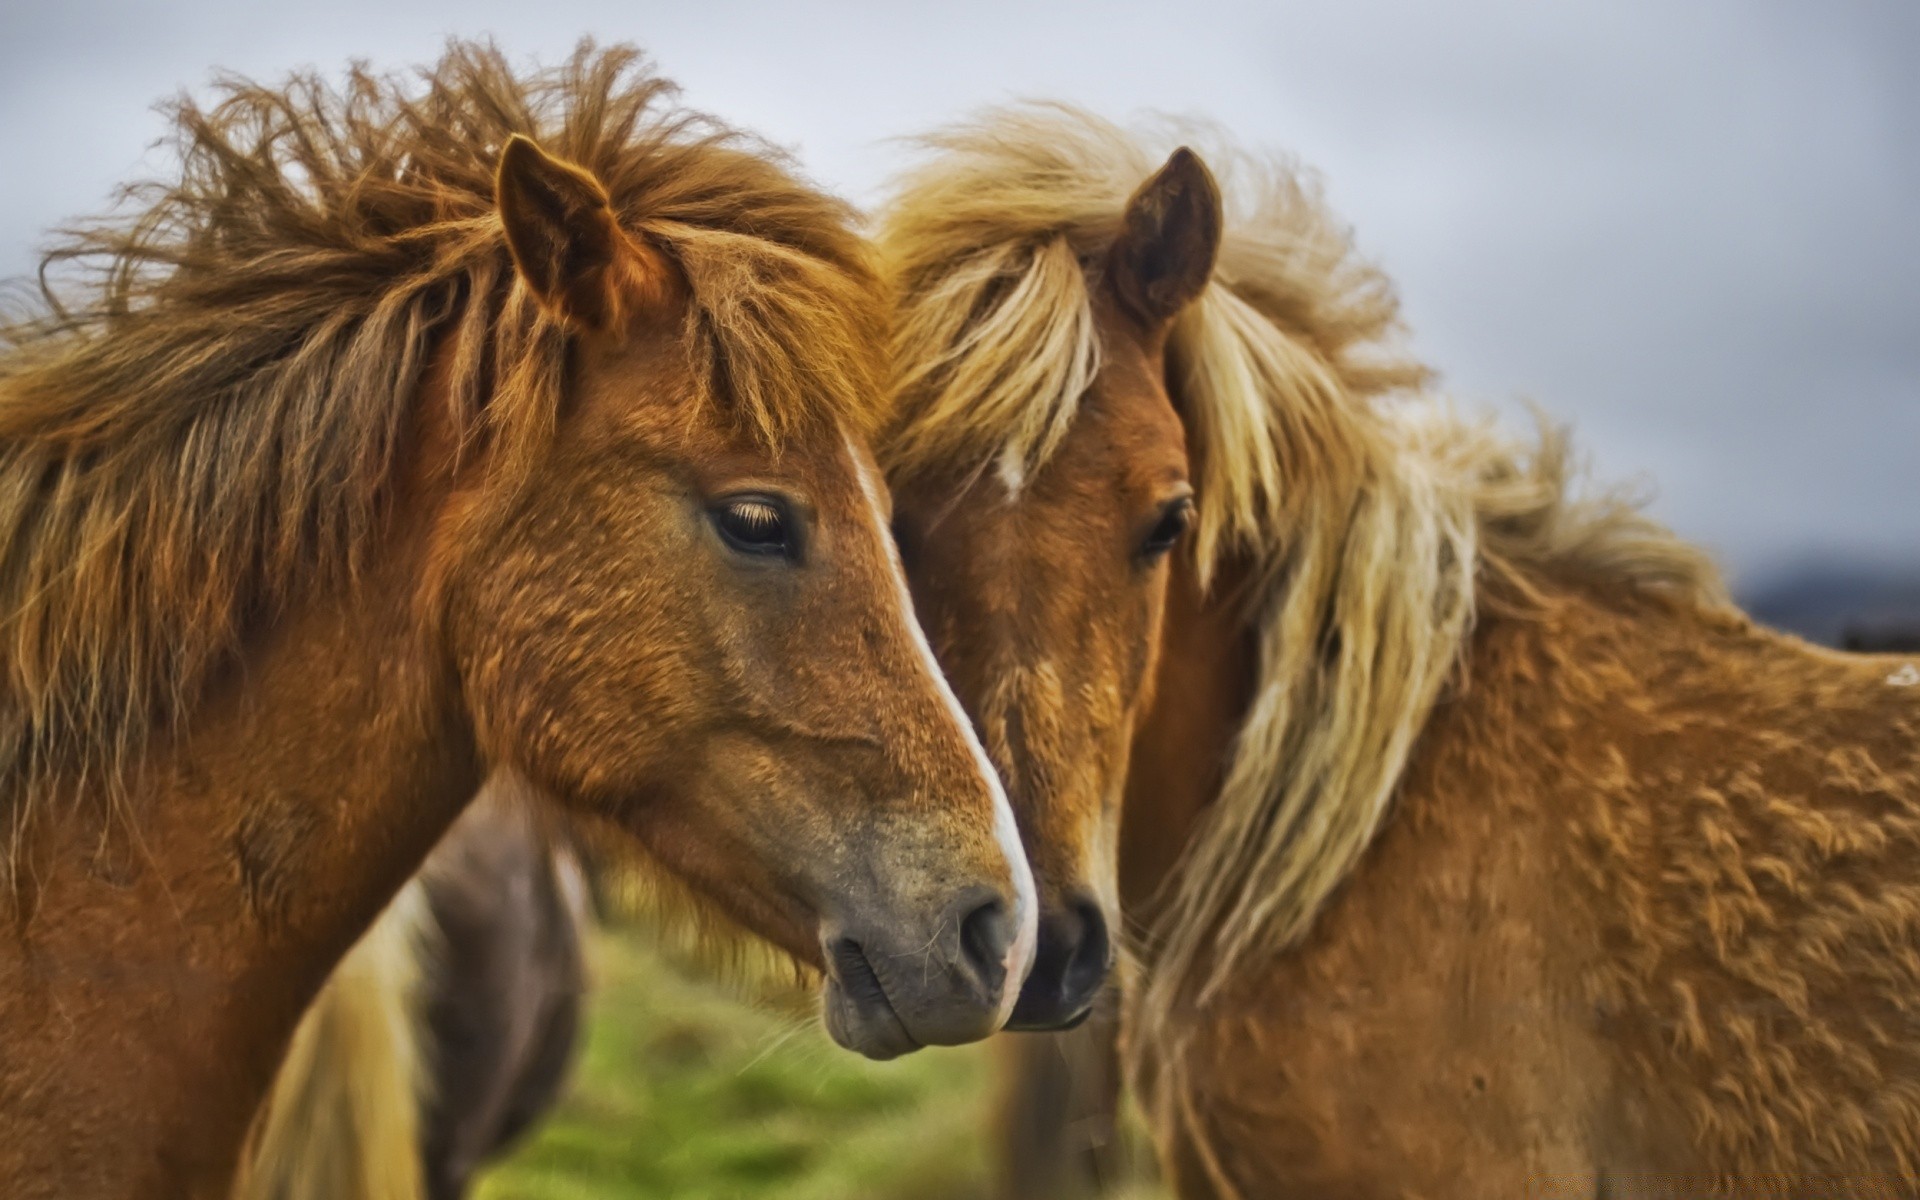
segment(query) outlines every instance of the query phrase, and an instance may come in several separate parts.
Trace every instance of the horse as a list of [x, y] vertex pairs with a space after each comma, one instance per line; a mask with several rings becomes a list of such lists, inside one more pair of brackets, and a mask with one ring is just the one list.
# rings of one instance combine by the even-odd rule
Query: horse
[[1629, 495], [1580, 488], [1560, 430], [1522, 439], [1454, 411], [1409, 352], [1391, 282], [1362, 258], [1303, 170], [1219, 145], [1150, 153], [1144, 138], [1069, 107], [1000, 110], [935, 135], [880, 217], [877, 239], [896, 284], [898, 409], [880, 441], [918, 610], [1006, 778], [1045, 898], [1066, 879], [1090, 879], [1111, 924], [1122, 914], [1139, 969], [1124, 982], [1125, 1063], [1169, 1182], [1181, 1197], [1920, 1195], [1920, 671], [1910, 659], [1839, 654], [1757, 626], [1732, 606], [1708, 557], [1649, 519]]
[[456, 42], [437, 64], [407, 79], [354, 70], [339, 87], [307, 73], [276, 87], [229, 79], [212, 105], [176, 105], [177, 176], [129, 194], [127, 211], [83, 227], [49, 253], [39, 300], [0, 334], [0, 807], [7, 836], [0, 963], [0, 1192], [10, 1196], [226, 1196], [247, 1132], [304, 1007], [492, 772], [508, 770], [584, 819], [616, 825], [656, 868], [823, 975], [823, 1020], [839, 1043], [875, 1058], [984, 1037], [1005, 1022], [1031, 957], [1036, 901], [1005, 796], [912, 616], [867, 438], [884, 405], [883, 290], [846, 207], [799, 182], [771, 150], [680, 106], [631, 50], [583, 46], [562, 67], [515, 72], [495, 48]]
[[343, 958], [302, 1018], [259, 1118], [234, 1191], [235, 1200], [459, 1200], [484, 1164], [503, 1155], [557, 1099], [577, 1042], [587, 978], [584, 941], [593, 910], [574, 839], [552, 807], [527, 796], [509, 777], [490, 781], [379, 918]]
[[428, 1200], [459, 1200], [483, 1165], [507, 1152], [559, 1098], [580, 1032], [587, 979], [585, 936], [592, 923], [592, 901], [579, 852], [556, 814], [494, 780], [433, 853], [419, 873], [440, 949], [428, 962], [435, 968], [420, 1009], [427, 1060], [436, 1070], [422, 1098], [424, 1127], [420, 1142]]

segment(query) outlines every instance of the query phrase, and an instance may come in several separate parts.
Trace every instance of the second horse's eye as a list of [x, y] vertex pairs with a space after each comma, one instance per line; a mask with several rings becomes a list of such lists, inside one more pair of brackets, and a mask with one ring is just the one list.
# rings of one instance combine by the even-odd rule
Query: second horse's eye
[[1150, 563], [1164, 557], [1187, 531], [1192, 522], [1193, 506], [1190, 498], [1182, 497], [1166, 505], [1154, 527], [1140, 548], [1141, 558]]
[[767, 497], [748, 496], [724, 500], [714, 510], [714, 522], [724, 540], [735, 550], [747, 554], [792, 557], [796, 549], [792, 537], [789, 518], [783, 506]]

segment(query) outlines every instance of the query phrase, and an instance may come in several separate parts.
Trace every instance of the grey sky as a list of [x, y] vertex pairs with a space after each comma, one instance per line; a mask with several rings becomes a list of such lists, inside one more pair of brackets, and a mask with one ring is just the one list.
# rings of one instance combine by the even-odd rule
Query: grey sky
[[694, 103], [793, 148], [822, 183], [871, 201], [903, 152], [885, 140], [1012, 96], [1067, 98], [1117, 117], [1156, 108], [1217, 119], [1247, 143], [1292, 151], [1324, 172], [1334, 203], [1401, 286], [1418, 345], [1465, 406], [1531, 399], [1574, 425], [1601, 478], [1646, 477], [1658, 488], [1657, 511], [1749, 578], [1809, 556], [1857, 556], [1920, 568], [1920, 5], [1907, 0], [1639, 3], [1626, 0], [1347, 0], [1318, 3], [891, 4], [566, 0], [418, 4], [341, 0], [314, 7], [219, 0], [151, 4], [8, 0], [0, 14], [0, 275], [25, 272], [47, 227], [100, 206], [161, 130], [151, 102], [206, 81], [215, 66], [271, 77], [302, 63], [335, 69], [354, 56], [394, 67], [432, 59], [447, 33], [492, 33], [512, 54], [559, 58], [582, 33], [642, 44]]

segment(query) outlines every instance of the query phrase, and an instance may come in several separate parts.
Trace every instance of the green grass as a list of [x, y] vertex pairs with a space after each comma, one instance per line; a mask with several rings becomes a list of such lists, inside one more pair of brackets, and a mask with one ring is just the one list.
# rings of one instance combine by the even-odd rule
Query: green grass
[[871, 1063], [830, 1043], [806, 1000], [789, 989], [765, 989], [757, 999], [742, 987], [714, 981], [635, 930], [618, 930], [597, 936], [589, 1028], [565, 1099], [541, 1128], [483, 1180], [479, 1200], [754, 1200], [977, 1200], [985, 1194], [989, 1155], [984, 1134], [989, 1061], [982, 1047], [925, 1050], [891, 1063]]

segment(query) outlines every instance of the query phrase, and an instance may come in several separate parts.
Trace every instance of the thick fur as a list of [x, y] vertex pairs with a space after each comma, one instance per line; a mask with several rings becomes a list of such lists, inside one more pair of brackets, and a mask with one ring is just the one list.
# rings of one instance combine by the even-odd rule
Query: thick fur
[[[0, 796], [12, 840], [0, 946], [0, 1191], [11, 1197], [225, 1197], [253, 1119], [306, 1004], [492, 773], [508, 769], [569, 810], [613, 822], [660, 867], [792, 955], [821, 966], [829, 942], [868, 963], [851, 988], [826, 980], [829, 1026], [846, 1045], [878, 1055], [982, 1037], [1001, 1025], [1031, 955], [1035, 902], [1006, 799], [912, 618], [863, 433], [881, 406], [883, 294], [846, 207], [807, 188], [753, 144], [677, 107], [628, 52], [585, 49], [561, 69], [514, 73], [492, 49], [458, 44], [419, 78], [229, 85], [211, 109], [180, 108], [181, 172], [71, 248], [99, 271], [54, 287], [0, 357]], [[571, 244], [578, 212], [535, 204], [499, 160], [518, 134], [596, 182], [619, 226], [594, 279], [529, 279], [515, 264], [504, 222], [521, 222], [520, 248]], [[722, 523], [766, 488], [793, 505], [775, 554], [748, 558]], [[605, 304], [574, 306], [589, 284]]]
[[[1166, 869], [1128, 896], [1146, 972], [1127, 1005], [1134, 1071], [1176, 1182], [1193, 1196], [1628, 1194], [1913, 1194], [1920, 1189], [1916, 1057], [1920, 695], [1897, 660], [1848, 660], [1754, 628], [1729, 606], [1709, 561], [1618, 497], [1577, 495], [1557, 433], [1525, 447], [1419, 393], [1426, 372], [1394, 353], [1392, 296], [1294, 172], [1207, 150], [1232, 205], [1213, 284], [1166, 335], [1166, 390], [1190, 446], [1200, 523], [1176, 571], [1150, 719], [1133, 741], [1126, 842], [1179, 847]], [[896, 349], [903, 388], [889, 449], [898, 476], [918, 480], [942, 457], [1001, 467], [1037, 529], [1049, 496], [1102, 494], [1103, 479], [1045, 480], [1076, 467], [1075, 434], [1122, 447], [1100, 361], [1122, 344], [1100, 314], [1101, 268], [1128, 195], [1159, 159], [1120, 129], [1068, 109], [1004, 112], [929, 140], [938, 156], [908, 179], [881, 232], [904, 297]], [[943, 635], [955, 645], [988, 636], [994, 614], [947, 605]], [[942, 537], [961, 542], [979, 512], [956, 506]], [[1092, 569], [1056, 553], [1049, 580]], [[1059, 667], [1068, 643], [1026, 647]], [[1055, 713], [1019, 710], [1008, 720], [1045, 724]]]
[[625, 230], [668, 253], [689, 281], [696, 309], [685, 354], [745, 424], [773, 443], [797, 426], [834, 420], [861, 431], [878, 415], [870, 347], [882, 326], [864, 246], [850, 231], [847, 209], [793, 180], [765, 147], [670, 105], [673, 86], [646, 73], [636, 51], [585, 46], [561, 69], [517, 74], [496, 49], [458, 44], [420, 80], [352, 73], [343, 89], [306, 74], [277, 89], [230, 79], [212, 106], [174, 106], [178, 177], [128, 189], [129, 213], [79, 228], [46, 257], [44, 307], [0, 331], [0, 686], [0, 814], [20, 822], [52, 773], [117, 773], [155, 725], [179, 718], [238, 639], [291, 599], [354, 576], [393, 489], [402, 433], [436, 338], [451, 337], [444, 378], [457, 440], [489, 439], [505, 477], [539, 453], [557, 418], [569, 338], [516, 273], [495, 204], [494, 159], [515, 133], [594, 172]]
[[[1172, 329], [1166, 348], [1172, 387], [1194, 445], [1200, 518], [1192, 551], [1205, 579], [1225, 557], [1252, 560], [1261, 643], [1260, 701], [1241, 734], [1219, 813], [1194, 847], [1160, 936], [1173, 961], [1159, 979], [1188, 979], [1186, 956], [1208, 945], [1212, 984], [1232, 975], [1244, 955], [1296, 940], [1378, 829], [1419, 724], [1453, 668], [1473, 613], [1473, 587], [1483, 541], [1492, 571], [1531, 557], [1617, 568], [1634, 579], [1717, 599], [1720, 584], [1702, 556], [1671, 540], [1624, 503], [1583, 504], [1565, 497], [1565, 450], [1553, 435], [1533, 454], [1428, 402], [1402, 407], [1375, 398], [1426, 379], [1425, 369], [1390, 352], [1398, 312], [1386, 280], [1362, 262], [1298, 169], [1228, 151], [1207, 154], [1239, 212], [1231, 211], [1213, 284]], [[1092, 279], [1130, 194], [1157, 160], [1141, 141], [1087, 113], [1049, 107], [1001, 112], [925, 141], [943, 154], [909, 177], [883, 216], [879, 245], [900, 286], [895, 353], [902, 395], [883, 453], [898, 476], [926, 470], [925, 460], [1013, 458], [1030, 474], [1057, 448], [1100, 359]]]
[[1607, 584], [1547, 584], [1531, 613], [1484, 619], [1471, 642], [1467, 682], [1428, 719], [1388, 824], [1304, 942], [1230, 984], [1206, 1011], [1181, 1014], [1134, 1047], [1167, 1163], [1183, 1196], [1353, 1195], [1910, 1196], [1920, 1192], [1920, 1008], [1920, 904], [1920, 698], [1892, 659], [1850, 659], [1754, 628], [1739, 618]]

